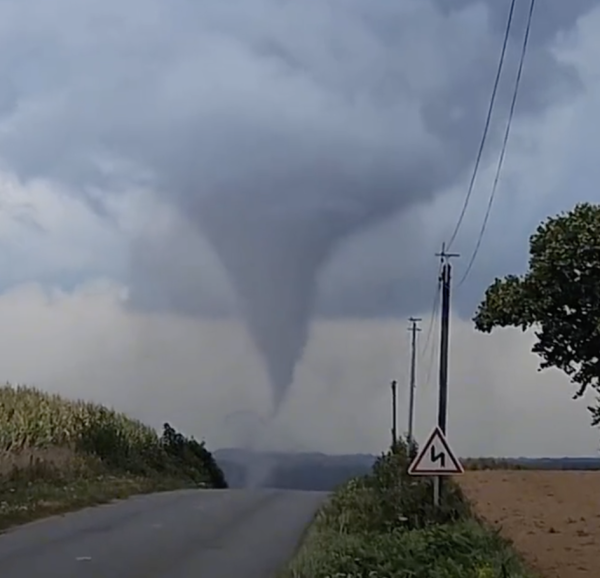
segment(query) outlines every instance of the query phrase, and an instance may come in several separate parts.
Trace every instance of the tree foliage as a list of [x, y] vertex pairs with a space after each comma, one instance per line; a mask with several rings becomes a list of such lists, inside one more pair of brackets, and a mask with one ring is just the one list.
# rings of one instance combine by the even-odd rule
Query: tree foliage
[[[497, 327], [518, 327], [525, 331], [533, 326], [537, 339], [532, 350], [542, 358], [540, 369], [555, 367], [565, 372], [578, 387], [573, 398], [580, 398], [589, 387], [600, 392], [600, 205], [584, 203], [575, 206], [572, 210], [547, 219], [541, 224], [530, 238], [529, 247], [530, 254], [528, 271], [522, 276], [510, 275], [502, 279], [497, 278], [487, 290], [474, 318], [476, 329], [488, 333]], [[593, 426], [600, 424], [600, 405], [591, 409]]]
[[180, 470], [184, 471], [191, 478], [198, 482], [208, 482], [211, 487], [221, 489], [228, 487], [225, 477], [213, 456], [206, 448], [204, 442], [200, 443], [193, 438], [188, 438], [174, 429], [169, 423], [165, 423], [161, 440], [162, 447], [172, 460], [174, 460]]

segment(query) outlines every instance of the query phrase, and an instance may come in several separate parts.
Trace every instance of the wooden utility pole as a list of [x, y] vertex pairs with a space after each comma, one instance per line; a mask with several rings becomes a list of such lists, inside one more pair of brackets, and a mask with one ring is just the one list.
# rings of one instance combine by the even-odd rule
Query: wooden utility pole
[[417, 332], [422, 331], [417, 325], [421, 320], [421, 318], [410, 317], [411, 326], [408, 330], [412, 333], [411, 342], [411, 354], [410, 377], [409, 404], [408, 433], [409, 450], [413, 447], [414, 441], [414, 418], [415, 400], [416, 378], [416, 340]]
[[[441, 334], [439, 380], [438, 415], [438, 425], [445, 436], [447, 428], [448, 384], [449, 333], [450, 309], [451, 287], [451, 277], [452, 267], [449, 259], [453, 257], [459, 257], [459, 254], [453, 253], [445, 253], [445, 244], [443, 244], [441, 253], [436, 254], [441, 258], [442, 265], [440, 281], [441, 281]], [[438, 475], [435, 479], [434, 494], [434, 501], [438, 504], [442, 488], [442, 477]]]
[[396, 380], [391, 381], [392, 401], [392, 427], [391, 431], [392, 435], [392, 448], [396, 447], [397, 439], [397, 384]]
[[451, 275], [452, 267], [449, 258], [460, 256], [455, 253], [450, 254], [445, 252], [443, 247], [442, 252], [437, 255], [442, 258], [441, 283], [441, 336], [440, 355], [439, 378], [438, 419], [438, 425], [445, 436], [447, 427], [448, 380], [449, 337], [450, 306], [451, 288]]

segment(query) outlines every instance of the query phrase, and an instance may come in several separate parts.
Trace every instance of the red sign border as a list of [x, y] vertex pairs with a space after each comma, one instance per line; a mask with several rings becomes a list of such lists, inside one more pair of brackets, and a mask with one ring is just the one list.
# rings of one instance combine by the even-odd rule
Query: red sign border
[[[438, 425], [432, 431], [422, 449], [410, 465], [408, 471], [408, 475], [419, 476], [417, 475], [428, 476], [451, 476], [464, 474], [464, 468], [452, 451], [442, 431]], [[438, 437], [451, 461], [457, 470], [453, 471], [446, 471], [426, 470], [414, 471], [419, 465], [424, 458], [428, 450], [430, 445], [434, 442], [436, 437]]]

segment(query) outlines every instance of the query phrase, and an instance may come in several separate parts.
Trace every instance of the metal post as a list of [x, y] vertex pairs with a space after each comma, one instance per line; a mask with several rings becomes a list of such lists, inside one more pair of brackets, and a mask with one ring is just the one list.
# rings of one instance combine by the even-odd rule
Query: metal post
[[434, 507], [438, 507], [440, 503], [440, 488], [441, 476], [435, 476], [433, 482], [433, 497]]

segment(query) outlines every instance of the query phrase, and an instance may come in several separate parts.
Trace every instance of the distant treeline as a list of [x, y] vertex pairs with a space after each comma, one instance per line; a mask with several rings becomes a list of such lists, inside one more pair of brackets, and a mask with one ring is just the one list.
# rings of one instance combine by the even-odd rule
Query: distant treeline
[[354, 477], [368, 474], [375, 460], [375, 456], [358, 454], [354, 455], [328, 455], [316, 453], [301, 453], [295, 454], [250, 452], [235, 450], [218, 450], [213, 454], [224, 473], [230, 487], [239, 488], [246, 486], [254, 472], [262, 466], [266, 474], [261, 481], [261, 487], [322, 491], [330, 491]]
[[565, 457], [561, 458], [491, 458], [463, 458], [461, 461], [466, 470], [503, 469], [554, 470], [600, 470], [600, 458], [569, 458]]
[[[252, 471], [262, 467], [265, 473], [261, 481], [261, 487], [323, 491], [331, 491], [351, 478], [368, 474], [377, 456], [366, 454], [330, 455], [315, 453], [264, 453], [233, 449], [214, 451], [214, 455], [231, 488], [243, 488], [248, 482]], [[495, 469], [508, 468], [548, 470], [600, 470], [600, 458], [565, 458], [474, 458], [464, 459], [463, 464], [469, 469]]]
[[572, 458], [565, 457], [561, 458], [518, 458], [507, 460], [513, 463], [521, 465], [531, 469], [556, 470], [600, 470], [600, 458], [582, 457], [578, 457]]

